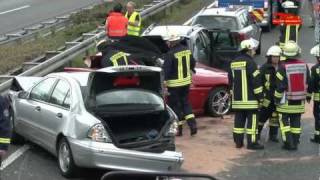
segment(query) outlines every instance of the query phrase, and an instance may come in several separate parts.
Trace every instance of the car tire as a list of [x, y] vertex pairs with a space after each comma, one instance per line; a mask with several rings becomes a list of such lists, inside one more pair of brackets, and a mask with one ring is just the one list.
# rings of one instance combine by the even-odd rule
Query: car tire
[[71, 178], [76, 176], [79, 171], [79, 169], [75, 164], [73, 158], [72, 152], [69, 144], [66, 138], [64, 137], [60, 139], [60, 140], [57, 147], [57, 153], [59, 169], [62, 175], [67, 178]]
[[207, 110], [209, 115], [214, 117], [221, 116], [227, 114], [230, 108], [230, 101], [227, 90], [225, 87], [219, 87], [214, 89], [210, 92], [208, 99], [207, 108]]
[[9, 117], [11, 125], [12, 131], [11, 136], [11, 140], [12, 144], [21, 144], [25, 143], [25, 139], [20, 135], [15, 132], [14, 123], [14, 113], [12, 109], [13, 108], [9, 108]]

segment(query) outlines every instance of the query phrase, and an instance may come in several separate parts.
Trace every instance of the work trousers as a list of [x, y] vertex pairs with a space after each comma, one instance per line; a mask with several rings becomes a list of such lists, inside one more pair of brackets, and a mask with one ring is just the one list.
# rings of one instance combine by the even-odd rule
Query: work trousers
[[282, 139], [285, 145], [287, 145], [291, 147], [298, 147], [296, 146], [300, 143], [299, 142], [301, 131], [301, 121], [300, 123], [301, 118], [301, 114], [299, 113], [294, 114], [284, 113], [280, 113], [279, 111], [279, 120], [281, 133]]
[[279, 125], [278, 114], [275, 110], [275, 108], [271, 107], [262, 107], [259, 113], [259, 117], [258, 134], [259, 134], [258, 137], [260, 137], [262, 129], [263, 129], [264, 125], [269, 118], [269, 137], [273, 137], [276, 138], [278, 134], [278, 129]]
[[194, 114], [192, 112], [192, 108], [189, 102], [188, 95], [189, 97], [189, 86], [182, 86], [180, 87], [168, 88], [169, 95], [168, 97], [169, 105], [173, 110], [175, 112], [179, 119], [179, 126], [181, 127], [186, 121], [189, 126], [191, 130], [196, 128], [196, 123]]
[[320, 143], [320, 102], [316, 101], [314, 101], [313, 113], [315, 121], [315, 135], [314, 133], [315, 140], [319, 141]]
[[[244, 136], [245, 132], [247, 135], [247, 141], [248, 145], [250, 145], [256, 143], [257, 139], [258, 130], [257, 129], [257, 119], [258, 121], [257, 114], [257, 110], [240, 110], [235, 112], [235, 116], [233, 133], [234, 141], [237, 145], [239, 144], [243, 144]], [[245, 128], [246, 123], [247, 123], [247, 127]]]

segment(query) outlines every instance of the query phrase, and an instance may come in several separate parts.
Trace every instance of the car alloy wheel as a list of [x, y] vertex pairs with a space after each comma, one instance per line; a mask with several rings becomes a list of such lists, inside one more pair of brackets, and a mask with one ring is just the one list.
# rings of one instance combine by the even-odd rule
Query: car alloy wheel
[[73, 177], [75, 174], [77, 170], [77, 168], [73, 160], [72, 152], [68, 143], [66, 139], [64, 138], [63, 137], [60, 141], [57, 150], [58, 148], [58, 161], [60, 170], [63, 176], [68, 177]]
[[70, 158], [70, 151], [67, 144], [65, 143], [67, 142], [63, 142], [60, 146], [59, 155], [59, 161], [61, 169], [63, 172], [67, 172], [69, 170]]
[[229, 95], [224, 87], [220, 87], [213, 90], [212, 91], [209, 96], [208, 109], [209, 112], [211, 116], [220, 116], [224, 115], [229, 111], [230, 107], [230, 102]]

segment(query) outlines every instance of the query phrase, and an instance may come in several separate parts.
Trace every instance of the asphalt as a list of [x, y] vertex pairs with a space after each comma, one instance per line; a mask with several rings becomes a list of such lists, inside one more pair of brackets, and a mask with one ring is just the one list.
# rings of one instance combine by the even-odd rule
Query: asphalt
[[53, 17], [60, 16], [76, 10], [94, 4], [95, 4], [100, 2], [104, 0], [0, 0], [0, 35], [3, 34], [21, 29], [28, 26], [44, 21]]
[[[313, 119], [303, 119], [303, 133], [301, 139], [301, 143], [297, 152], [289, 152], [281, 150], [281, 144], [266, 143], [266, 149], [262, 151], [253, 152], [240, 158], [234, 160], [236, 165], [227, 171], [222, 172], [216, 175], [221, 179], [234, 180], [249, 180], [253, 179], [268, 180], [273, 179], [282, 180], [315, 180], [320, 179], [320, 158], [319, 154], [320, 150], [319, 146], [308, 142], [313, 132]], [[54, 157], [41, 148], [31, 144], [31, 148], [15, 161], [3, 170], [2, 175], [3, 179], [8, 180], [66, 180], [60, 174], [55, 157]], [[67, 11], [77, 7], [73, 4], [83, 4], [90, 2], [86, 0], [57, 0], [53, 1], [45, 0], [40, 1], [32, 0], [27, 0], [22, 2], [18, 0], [12, 0], [8, 1], [0, 0], [0, 12], [12, 8], [26, 4], [31, 4], [31, 9], [26, 9], [9, 14], [0, 15], [0, 35], [4, 30], [6, 26], [17, 27], [6, 18], [15, 19], [21, 17], [20, 23], [30, 22], [27, 20], [34, 19], [32, 16], [39, 17], [38, 19], [45, 19], [53, 14], [58, 14], [63, 11]], [[309, 53], [310, 49], [314, 44], [314, 38], [313, 29], [308, 27], [311, 23], [306, 10], [303, 6], [302, 16], [305, 20], [300, 33], [299, 44], [302, 49], [302, 59], [309, 63], [315, 63], [314, 59]], [[264, 55], [269, 47], [275, 43], [279, 37], [278, 28], [274, 28], [271, 32], [263, 33], [262, 54], [255, 59], [258, 64], [262, 64], [266, 61]], [[77, 178], [74, 180], [97, 180], [106, 171], [84, 169], [81, 174], [81, 178]], [[13, 146], [10, 147], [9, 156], [21, 146]], [[60, 3], [67, 6], [60, 10]], [[8, 25], [3, 25], [4, 21]], [[37, 12], [30, 12], [32, 10]]]

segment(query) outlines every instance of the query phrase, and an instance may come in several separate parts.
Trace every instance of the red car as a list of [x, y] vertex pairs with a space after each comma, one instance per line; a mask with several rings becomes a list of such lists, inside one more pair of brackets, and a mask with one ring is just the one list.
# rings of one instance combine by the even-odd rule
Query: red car
[[[228, 84], [228, 80], [227, 73], [221, 70], [206, 66], [198, 62], [195, 69], [197, 73], [193, 75], [191, 89], [189, 98], [193, 109], [194, 113], [198, 115], [207, 114], [211, 116], [221, 116], [225, 114], [229, 111], [230, 105], [229, 97], [227, 91]], [[163, 54], [159, 50], [155, 50], [155, 45], [148, 40], [144, 38], [138, 37], [130, 37], [119, 42], [113, 43], [110, 46], [124, 51], [128, 53], [132, 56], [131, 60], [136, 59], [142, 60], [143, 65], [149, 65], [158, 66], [162, 63], [155, 63], [159, 58], [159, 54]], [[96, 55], [90, 57], [91, 68], [101, 68], [100, 63], [101, 59], [102, 59], [101, 55]], [[82, 68], [68, 67], [64, 70], [69, 72], [78, 71], [87, 71], [91, 69], [87, 68]], [[138, 62], [141, 64], [141, 61]]]

